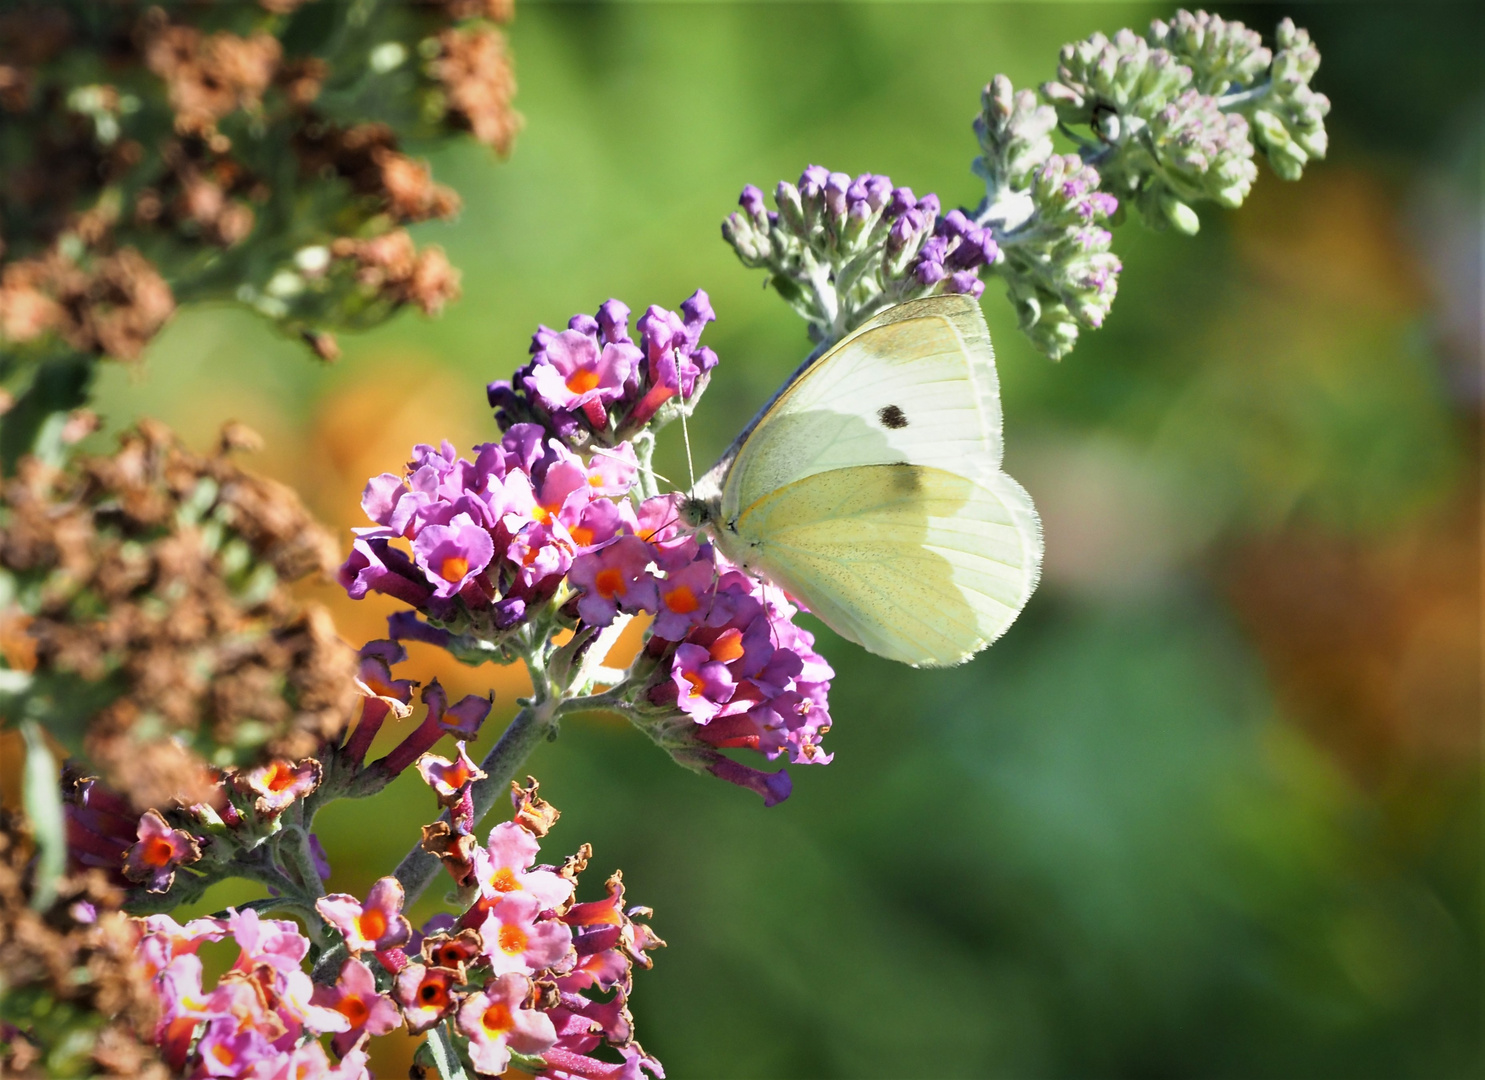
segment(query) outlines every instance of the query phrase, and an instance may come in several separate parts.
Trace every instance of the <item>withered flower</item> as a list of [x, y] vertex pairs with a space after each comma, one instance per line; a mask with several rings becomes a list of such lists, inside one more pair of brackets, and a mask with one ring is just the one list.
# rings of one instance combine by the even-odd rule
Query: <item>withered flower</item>
[[138, 959], [139, 925], [119, 910], [123, 895], [96, 870], [62, 877], [55, 902], [43, 913], [31, 909], [32, 876], [28, 868], [32, 844], [24, 822], [0, 812], [0, 996], [6, 1000], [12, 1035], [0, 1046], [0, 1074], [38, 1077], [60, 1066], [68, 1069], [67, 1074], [137, 1077], [147, 1080], [167, 1080], [169, 1074], [151, 1041], [159, 1004], [151, 989], [151, 973]]
[[26, 634], [36, 644], [32, 692], [59, 712], [55, 727], [98, 766], [110, 785], [142, 807], [204, 800], [212, 782], [205, 764], [248, 766], [271, 758], [304, 758], [343, 731], [356, 705], [355, 654], [337, 638], [328, 611], [293, 599], [287, 583], [333, 566], [335, 543], [287, 487], [246, 473], [225, 451], [250, 439], [239, 426], [224, 433], [223, 448], [210, 457], [191, 453], [162, 425], [147, 421], [122, 436], [119, 450], [111, 456], [84, 458], [63, 472], [28, 458], [0, 491], [0, 570], [20, 585]]

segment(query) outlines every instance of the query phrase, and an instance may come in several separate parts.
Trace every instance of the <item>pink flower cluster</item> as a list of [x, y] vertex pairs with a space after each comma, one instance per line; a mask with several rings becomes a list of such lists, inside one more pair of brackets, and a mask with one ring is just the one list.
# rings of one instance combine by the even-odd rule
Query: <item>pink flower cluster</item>
[[[634, 1040], [628, 1004], [634, 966], [650, 967], [647, 951], [665, 944], [642, 921], [649, 909], [625, 906], [621, 875], [613, 874], [603, 900], [575, 903], [576, 882], [591, 853], [586, 845], [560, 867], [537, 865], [538, 838], [559, 814], [538, 797], [535, 783], [525, 790], [513, 784], [517, 819], [495, 826], [482, 846], [472, 840], [466, 819], [445, 861], [474, 897], [460, 916], [440, 915], [415, 932], [403, 913], [404, 890], [394, 877], [380, 878], [363, 899], [335, 893], [318, 900], [316, 910], [349, 952], [331, 985], [315, 985], [305, 967], [313, 946], [294, 922], [262, 917], [252, 908], [180, 924], [166, 914], [141, 919], [141, 952], [162, 1008], [153, 1038], [172, 1070], [186, 1078], [249, 1077], [261, 1080], [360, 1080], [367, 1077], [367, 1041], [405, 1026], [418, 1034], [444, 1024], [445, 1034], [478, 1074], [500, 1076], [511, 1064], [550, 1080], [636, 1080], [665, 1074]], [[459, 796], [481, 773], [429, 754], [419, 768]], [[200, 947], [231, 937], [239, 952], [229, 969], [209, 987], [205, 982]], [[326, 1034], [338, 1064], [321, 1043]]]
[[[624, 908], [621, 876], [610, 877], [606, 899], [576, 904], [575, 881], [588, 862], [587, 846], [558, 868], [537, 865], [538, 837], [559, 815], [536, 795], [535, 783], [525, 790], [513, 784], [517, 819], [495, 826], [482, 846], [470, 834], [471, 819], [455, 813], [453, 834], [445, 823], [425, 828], [425, 846], [438, 851], [458, 882], [473, 893], [473, 903], [459, 915], [438, 915], [416, 933], [402, 914], [402, 889], [392, 877], [377, 881], [364, 902], [343, 893], [321, 898], [316, 907], [328, 924], [340, 932], [351, 954], [334, 991], [322, 991], [322, 999], [345, 1014], [365, 1019], [362, 1025], [335, 1037], [351, 1048], [360, 1029], [375, 1035], [373, 1022], [391, 1030], [377, 1017], [398, 1016], [416, 1034], [441, 1026], [478, 1073], [498, 1076], [513, 1064], [552, 1080], [641, 1080], [644, 1072], [663, 1077], [663, 1069], [633, 1040], [633, 1022], [627, 1008], [634, 965], [650, 966], [647, 950], [665, 944], [635, 916], [649, 916], [648, 908]], [[480, 773], [464, 756], [461, 744], [458, 762], [426, 754], [418, 766], [446, 804], [457, 804]], [[370, 991], [361, 955], [374, 954], [388, 991], [382, 996]], [[603, 1045], [619, 1063], [592, 1056]], [[345, 1006], [349, 994], [358, 1004]]]
[[508, 381], [492, 382], [487, 389], [489, 401], [503, 430], [524, 422], [537, 422], [560, 440], [575, 446], [591, 442], [610, 447], [652, 424], [659, 427], [669, 419], [668, 404], [692, 402], [703, 392], [717, 357], [698, 342], [705, 325], [715, 319], [707, 294], [699, 289], [681, 305], [680, 314], [653, 304], [638, 321], [639, 342], [629, 335], [629, 307], [615, 299], [603, 303], [595, 316], [573, 315], [566, 330], [557, 331], [541, 325], [531, 341], [532, 360]]
[[[387, 1033], [397, 1025], [396, 1009], [375, 991], [370, 972], [344, 972], [336, 988], [316, 988], [302, 966], [312, 944], [293, 922], [263, 918], [251, 909], [231, 912], [224, 918], [201, 918], [181, 925], [166, 914], [142, 919], [141, 955], [152, 974], [161, 1009], [154, 1039], [175, 1074], [191, 1078], [219, 1077], [294, 1078], [298, 1080], [362, 1080], [369, 1077], [365, 1047], [367, 1036]], [[241, 951], [232, 966], [209, 990], [203, 983], [203, 967], [198, 951], [203, 943], [219, 941], [230, 935]], [[319, 1037], [329, 1033], [340, 1061], [333, 1064]]]

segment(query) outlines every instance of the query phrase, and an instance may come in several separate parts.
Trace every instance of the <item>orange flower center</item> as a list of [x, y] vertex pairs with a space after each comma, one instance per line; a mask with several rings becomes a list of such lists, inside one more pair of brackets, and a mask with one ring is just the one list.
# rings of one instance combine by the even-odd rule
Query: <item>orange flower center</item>
[[611, 599], [616, 595], [622, 596], [628, 591], [624, 583], [622, 572], [615, 568], [608, 568], [599, 571], [595, 577], [595, 587], [600, 595], [605, 599]]
[[532, 508], [532, 516], [535, 521], [545, 525], [550, 523], [556, 511], [555, 509], [542, 505], [538, 505]]
[[575, 526], [570, 530], [570, 534], [576, 543], [581, 546], [588, 546], [592, 544], [594, 536], [594, 531], [589, 528], [581, 526]]
[[234, 1049], [223, 1043], [219, 1042], [213, 1045], [212, 1050], [213, 1055], [224, 1065], [230, 1066], [236, 1063], [236, 1055]]
[[365, 940], [375, 942], [384, 936], [388, 927], [388, 922], [385, 916], [380, 910], [374, 908], [363, 911], [356, 921], [358, 931]]
[[270, 767], [264, 781], [265, 790], [276, 793], [282, 792], [293, 785], [297, 778], [291, 766], [284, 762], [275, 762]]
[[744, 649], [741, 643], [742, 634], [740, 630], [734, 629], [729, 629], [719, 636], [710, 648], [710, 654], [713, 660], [725, 663], [738, 659], [743, 655]]
[[434, 958], [439, 966], [453, 968], [462, 963], [468, 958], [465, 951], [460, 945], [451, 943], [442, 946], [434, 951]]
[[690, 683], [691, 687], [688, 696], [692, 698], [701, 696], [704, 691], [705, 685], [704, 679], [698, 673], [683, 672], [683, 677]]
[[528, 942], [528, 936], [520, 927], [508, 924], [501, 927], [498, 937], [498, 942], [501, 949], [508, 954], [514, 955], [525, 952]]
[[147, 866], [162, 867], [166, 865], [172, 860], [174, 853], [174, 847], [167, 838], [155, 837], [144, 842], [141, 854], [142, 860]]
[[492, 1002], [486, 1009], [481, 1018], [482, 1025], [488, 1035], [497, 1036], [509, 1031], [513, 1026], [513, 1021], [509, 1008], [502, 1003]]
[[363, 680], [368, 688], [376, 695], [380, 697], [397, 697], [397, 691], [390, 683], [384, 680], [377, 674]]
[[491, 885], [495, 890], [504, 893], [521, 890], [521, 885], [513, 871], [509, 868], [502, 868], [493, 875]]
[[577, 369], [566, 379], [565, 384], [568, 390], [576, 394], [586, 393], [598, 386], [600, 380], [597, 372], [584, 369]]
[[664, 602], [670, 611], [680, 614], [688, 614], [695, 611], [699, 606], [699, 601], [690, 587], [682, 585], [664, 594]]
[[369, 1015], [369, 1008], [363, 999], [358, 995], [350, 995], [345, 997], [335, 1006], [336, 1010], [346, 1017], [350, 1022], [353, 1028], [363, 1026]]
[[454, 582], [462, 580], [467, 574], [469, 570], [469, 560], [463, 556], [455, 555], [444, 558], [441, 563], [438, 572], [445, 581]]
[[417, 996], [419, 1001], [427, 1008], [441, 1008], [448, 1003], [447, 987], [441, 977], [426, 977], [419, 987]]

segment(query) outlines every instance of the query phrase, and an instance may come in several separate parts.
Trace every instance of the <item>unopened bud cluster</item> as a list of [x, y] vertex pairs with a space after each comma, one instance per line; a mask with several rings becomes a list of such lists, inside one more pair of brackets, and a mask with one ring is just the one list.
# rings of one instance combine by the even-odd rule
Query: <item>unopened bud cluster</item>
[[[1309, 87], [1320, 59], [1306, 32], [1283, 19], [1273, 52], [1248, 27], [1205, 13], [1180, 11], [1168, 22], [1156, 20], [1143, 37], [1128, 29], [1064, 46], [1056, 77], [1035, 94], [998, 75], [986, 86], [975, 128], [981, 151], [972, 168], [986, 183], [986, 197], [975, 210], [940, 214], [937, 198], [900, 199], [883, 176], [851, 178], [810, 167], [797, 187], [782, 182], [775, 193], [776, 212], [765, 211], [759, 189], [749, 186], [722, 231], [746, 266], [769, 269], [773, 285], [810, 324], [812, 339], [831, 343], [883, 306], [940, 290], [980, 295], [982, 271], [1003, 277], [1023, 330], [1038, 349], [1056, 360], [1072, 349], [1081, 330], [1101, 327], [1112, 305], [1122, 264], [1111, 252], [1108, 226], [1120, 223], [1129, 204], [1146, 225], [1190, 235], [1200, 227], [1195, 205], [1208, 201], [1232, 209], [1244, 201], [1257, 175], [1255, 155], [1261, 151], [1281, 178], [1297, 180], [1307, 162], [1325, 156], [1327, 99]], [[1058, 129], [1071, 138], [1075, 154], [1059, 155], [1052, 136]]]
[[955, 211], [943, 216], [937, 195], [915, 196], [910, 188], [894, 186], [889, 177], [865, 173], [855, 178], [811, 164], [796, 185], [781, 180], [774, 192], [775, 211], [767, 210], [761, 190], [749, 184], [741, 193], [740, 206], [723, 224], [723, 234], [745, 265], [770, 270], [770, 282], [809, 324], [812, 339], [821, 342], [836, 340], [876, 311], [908, 299], [943, 293], [982, 294], [978, 268], [996, 260], [996, 245], [990, 234]]

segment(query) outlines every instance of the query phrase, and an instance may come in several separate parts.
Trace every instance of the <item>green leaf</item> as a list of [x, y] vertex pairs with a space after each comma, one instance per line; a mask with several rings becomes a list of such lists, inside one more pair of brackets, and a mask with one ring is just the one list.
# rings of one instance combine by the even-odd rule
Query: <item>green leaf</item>
[[39, 726], [32, 720], [21, 725], [28, 753], [25, 765], [24, 804], [39, 850], [32, 907], [37, 910], [46, 910], [55, 898], [57, 883], [65, 868], [66, 848], [62, 805], [58, 780], [58, 766], [43, 738]]

